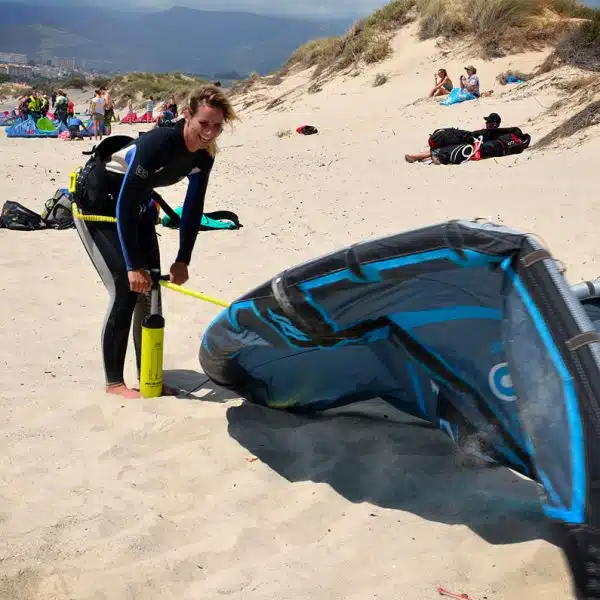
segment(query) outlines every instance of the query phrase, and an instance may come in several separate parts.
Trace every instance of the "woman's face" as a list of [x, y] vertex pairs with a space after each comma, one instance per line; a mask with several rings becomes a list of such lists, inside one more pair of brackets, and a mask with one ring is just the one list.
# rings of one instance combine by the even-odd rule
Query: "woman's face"
[[186, 124], [184, 130], [184, 138], [187, 149], [191, 152], [195, 152], [201, 149], [205, 149], [222, 133], [224, 122], [223, 110], [209, 106], [203, 105], [198, 107], [195, 115], [190, 116], [189, 111], [186, 111]]

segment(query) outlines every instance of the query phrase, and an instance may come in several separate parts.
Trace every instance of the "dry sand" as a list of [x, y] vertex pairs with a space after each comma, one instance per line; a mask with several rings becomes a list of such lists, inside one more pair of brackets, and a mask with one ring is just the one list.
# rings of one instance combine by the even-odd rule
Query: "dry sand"
[[[549, 542], [535, 486], [505, 469], [461, 469], [449, 439], [385, 408], [389, 420], [368, 418], [364, 405], [336, 417], [311, 420], [251, 406], [209, 383], [199, 369], [197, 354], [202, 333], [218, 309], [181, 295], [165, 294], [167, 379], [192, 391], [186, 398], [124, 402], [104, 394], [98, 338], [108, 297], [74, 230], [24, 233], [1, 230], [1, 392], [0, 599], [5, 600], [205, 600], [226, 597], [246, 600], [435, 599], [438, 584], [477, 600], [571, 598], [570, 582], [560, 551]], [[491, 217], [517, 229], [538, 233], [567, 267], [572, 282], [599, 274], [597, 228], [600, 210], [595, 184], [600, 143], [593, 130], [584, 145], [454, 167], [405, 164], [403, 154], [424, 148], [428, 133], [441, 126], [480, 127], [484, 114], [499, 111], [506, 125], [519, 125], [538, 139], [566, 114], [536, 119], [561, 94], [550, 85], [503, 89], [492, 78], [510, 65], [525, 71], [540, 63], [544, 54], [527, 54], [484, 64], [465, 53], [442, 62], [433, 42], [417, 43], [404, 31], [396, 38], [397, 56], [357, 77], [342, 77], [314, 95], [294, 93], [279, 110], [248, 109], [233, 132], [225, 132], [209, 188], [207, 210], [235, 209], [245, 226], [239, 232], [200, 232], [188, 286], [231, 300], [286, 267], [355, 242], [453, 218]], [[39, 212], [58, 186], [63, 188], [91, 142], [9, 139], [0, 134], [0, 200], [16, 199]], [[479, 65], [483, 88], [495, 88], [496, 96], [452, 107], [417, 100], [429, 90], [434, 69], [445, 65], [455, 79], [468, 61]], [[176, 254], [177, 232], [160, 228], [164, 267]], [[278, 138], [275, 132], [308, 123], [318, 127], [319, 135]], [[182, 184], [165, 190], [166, 199], [177, 206], [186, 190]], [[302, 75], [268, 91], [273, 95], [309, 81]], [[391, 81], [379, 88], [370, 87], [376, 71], [388, 72]], [[134, 384], [131, 354], [126, 375]], [[116, 132], [144, 130], [120, 125]]]

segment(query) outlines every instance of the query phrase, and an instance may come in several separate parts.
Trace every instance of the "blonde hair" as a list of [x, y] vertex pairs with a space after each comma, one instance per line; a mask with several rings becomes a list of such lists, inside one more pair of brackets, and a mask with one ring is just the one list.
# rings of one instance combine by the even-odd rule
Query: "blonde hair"
[[[237, 115], [229, 99], [221, 87], [210, 84], [207, 84], [193, 91], [188, 100], [188, 105], [190, 116], [195, 115], [200, 106], [208, 106], [222, 111], [225, 123], [230, 123], [238, 119]], [[212, 141], [206, 151], [214, 157], [218, 151], [218, 147], [216, 141]]]

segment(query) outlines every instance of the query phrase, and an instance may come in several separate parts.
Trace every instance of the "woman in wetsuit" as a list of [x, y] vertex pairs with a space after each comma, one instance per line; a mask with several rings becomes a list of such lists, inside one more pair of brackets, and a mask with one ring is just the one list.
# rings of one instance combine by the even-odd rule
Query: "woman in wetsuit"
[[[154, 189], [174, 184], [187, 176], [189, 181], [181, 218], [179, 250], [170, 268], [170, 281], [182, 285], [188, 278], [188, 268], [203, 214], [205, 194], [216, 151], [216, 139], [222, 131], [224, 125], [237, 117], [222, 89], [208, 85], [192, 94], [182, 120], [172, 127], [152, 129], [111, 156], [106, 165], [111, 190], [117, 199], [115, 209], [117, 224], [75, 220], [77, 230], [92, 261], [109, 292], [110, 299], [102, 332], [102, 349], [107, 392], [130, 398], [140, 397], [139, 392], [127, 387], [124, 380], [124, 366], [129, 332], [134, 319], [133, 335], [139, 374], [141, 338], [141, 325], [145, 311], [146, 294], [151, 288], [150, 268], [160, 268], [159, 248], [155, 228], [156, 211], [150, 197]], [[170, 394], [175, 391], [164, 386], [163, 393]]]

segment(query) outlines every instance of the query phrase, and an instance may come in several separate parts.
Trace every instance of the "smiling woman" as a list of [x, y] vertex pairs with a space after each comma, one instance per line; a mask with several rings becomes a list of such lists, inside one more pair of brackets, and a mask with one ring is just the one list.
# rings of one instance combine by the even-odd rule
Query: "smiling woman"
[[204, 147], [214, 157], [216, 153], [216, 139], [222, 132], [224, 123], [233, 121], [237, 118], [231, 105], [218, 86], [205, 86], [194, 92], [190, 97], [188, 106], [184, 112], [186, 123], [183, 131], [187, 149], [192, 153]]
[[[216, 141], [226, 123], [237, 119], [234, 110], [220, 87], [207, 85], [192, 93], [182, 119], [172, 127], [158, 127], [134, 140], [125, 136], [112, 136], [96, 147], [97, 159], [76, 193], [77, 206], [83, 214], [98, 213], [116, 217], [116, 224], [81, 220], [75, 220], [77, 230], [90, 257], [109, 293], [110, 299], [102, 333], [102, 348], [107, 392], [130, 398], [139, 397], [139, 393], [125, 386], [123, 373], [129, 330], [134, 319], [133, 335], [139, 374], [140, 360], [141, 325], [144, 315], [146, 294], [151, 288], [150, 269], [160, 269], [159, 248], [155, 230], [156, 212], [152, 198], [155, 188], [172, 185], [187, 176], [189, 181], [181, 218], [179, 251], [170, 268], [170, 281], [182, 285], [188, 278], [188, 268], [202, 218], [205, 196], [217, 149]], [[107, 191], [98, 194], [100, 185]], [[164, 394], [173, 390], [163, 389]]]

